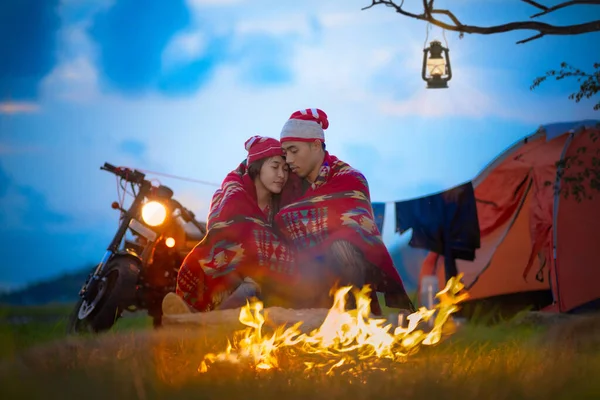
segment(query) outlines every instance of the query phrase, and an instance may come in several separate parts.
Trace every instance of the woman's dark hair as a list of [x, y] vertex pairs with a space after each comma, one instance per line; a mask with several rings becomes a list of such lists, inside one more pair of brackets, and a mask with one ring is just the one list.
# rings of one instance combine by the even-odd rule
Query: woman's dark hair
[[[254, 181], [260, 174], [261, 169], [265, 162], [272, 157], [266, 157], [253, 162], [247, 166], [247, 172], [250, 178]], [[281, 198], [281, 194], [273, 194], [272, 199], [273, 203], [272, 204], [273, 212], [276, 213], [278, 212], [280, 208]]]
[[247, 169], [249, 177], [254, 181], [259, 175], [262, 167], [264, 164], [269, 158], [268, 157], [266, 158], [262, 158], [249, 164]]

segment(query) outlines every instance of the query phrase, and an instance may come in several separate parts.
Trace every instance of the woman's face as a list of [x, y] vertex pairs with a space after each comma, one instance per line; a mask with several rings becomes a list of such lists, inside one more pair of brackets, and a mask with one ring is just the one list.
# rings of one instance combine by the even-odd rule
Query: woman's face
[[289, 167], [282, 156], [275, 156], [266, 160], [263, 164], [260, 171], [259, 179], [266, 189], [275, 194], [280, 194], [287, 181], [289, 174]]

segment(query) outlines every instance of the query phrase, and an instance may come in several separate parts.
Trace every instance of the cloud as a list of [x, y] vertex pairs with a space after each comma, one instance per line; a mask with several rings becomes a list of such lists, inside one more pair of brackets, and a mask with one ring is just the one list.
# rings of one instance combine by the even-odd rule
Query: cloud
[[97, 51], [94, 41], [90, 38], [89, 31], [92, 25], [94, 16], [101, 12], [105, 12], [111, 7], [114, 0], [61, 0], [59, 9], [62, 25], [58, 35], [58, 61], [51, 73], [46, 76], [42, 85], [42, 96], [50, 102], [54, 100], [64, 100], [81, 103], [98, 99], [100, 94], [99, 87], [99, 76], [98, 67], [95, 62]]
[[0, 102], [0, 114], [9, 114], [30, 113], [37, 112], [39, 109], [39, 104], [32, 102], [21, 102], [8, 101], [4, 102]]
[[398, 16], [393, 13], [382, 13], [362, 11], [358, 8], [352, 11], [323, 11], [318, 14], [318, 19], [323, 28], [333, 29], [371, 25], [379, 25], [398, 20]]
[[507, 112], [500, 107], [492, 97], [472, 87], [459, 87], [458, 88], [429, 90], [423, 88], [414, 93], [408, 98], [401, 100], [384, 100], [379, 103], [380, 110], [384, 115], [403, 116], [437, 117], [452, 116], [462, 116], [478, 118], [491, 115], [506, 116]]
[[321, 28], [318, 18], [304, 13], [290, 15], [291, 19], [258, 15], [223, 19], [217, 8], [212, 8], [208, 11], [198, 9], [204, 2], [186, 2], [180, 0], [155, 4], [144, 11], [142, 19], [132, 0], [111, 3], [106, 0], [96, 0], [92, 6], [76, 8], [76, 2], [63, 5], [61, 13], [65, 24], [60, 33], [61, 47], [60, 62], [45, 81], [45, 94], [53, 98], [81, 102], [110, 96], [114, 99], [122, 95], [138, 97], [144, 95], [191, 96], [206, 86], [220, 69], [235, 69], [238, 81], [253, 88], [259, 85], [273, 86], [291, 83], [294, 78], [291, 62], [296, 46], [300, 43], [313, 43]]
[[52, 229], [71, 221], [71, 218], [65, 214], [59, 213], [49, 208], [46, 197], [41, 193], [32, 187], [18, 184], [0, 167], [0, 226], [2, 226], [4, 231]]
[[230, 40], [226, 35], [218, 37], [211, 37], [207, 40], [203, 55], [186, 63], [180, 59], [166, 66], [159, 77], [156, 87], [164, 94], [171, 95], [190, 95], [196, 92], [200, 88], [207, 84], [215, 74], [217, 67], [226, 61], [228, 56], [227, 54]]
[[189, 10], [183, 0], [171, 0], [167, 2], [154, 1], [146, 2], [142, 13], [136, 0], [123, 0], [116, 3], [110, 8], [97, 14], [89, 32], [99, 51], [99, 63], [103, 82], [124, 92], [132, 94], [138, 94], [155, 87], [160, 77], [162, 61], [161, 56], [169, 41], [180, 31], [186, 28], [190, 21]]
[[[456, 176], [444, 176], [440, 172], [429, 174], [422, 170], [420, 176], [414, 173], [416, 163], [410, 158], [402, 156], [402, 151], [396, 150], [390, 153], [386, 152], [381, 145], [373, 144], [377, 141], [375, 135], [371, 135], [372, 141], [366, 142], [355, 141], [343, 144], [340, 151], [336, 153], [355, 168], [362, 172], [368, 180], [372, 199], [376, 201], [395, 201], [408, 199], [440, 191], [448, 188], [457, 183]], [[425, 153], [427, 150], [423, 144], [428, 140], [424, 137], [421, 142], [413, 142], [410, 153]], [[385, 141], [388, 147], [395, 148], [402, 140], [395, 141], [389, 138]], [[395, 175], [397, 178], [389, 179]]]
[[168, 68], [174, 65], [186, 64], [200, 57], [205, 53], [207, 46], [207, 39], [205, 34], [200, 30], [194, 30], [196, 31], [182, 32], [174, 36], [170, 42], [167, 45], [162, 55], [162, 66]]
[[89, 18], [99, 11], [111, 7], [117, 0], [60, 0], [59, 9], [59, 13], [63, 21], [64, 21], [70, 24], [78, 24], [89, 20]]
[[235, 30], [236, 34], [242, 35], [258, 33], [262, 33], [275, 36], [280, 35], [288, 35], [309, 37], [320, 29], [318, 18], [313, 18], [309, 17], [304, 14], [299, 13], [297, 14], [291, 14], [287, 16], [278, 18], [271, 17], [240, 20], [236, 25]]
[[88, 56], [80, 55], [73, 59], [66, 60], [55, 67], [53, 71], [45, 78], [43, 85], [44, 94], [48, 96], [71, 101], [85, 102], [95, 99], [98, 94], [98, 72]]
[[241, 70], [240, 76], [244, 82], [259, 86], [266, 85], [277, 85], [291, 82], [293, 79], [293, 72], [291, 68], [290, 62], [293, 52], [290, 42], [282, 38], [276, 36], [264, 34], [250, 34], [243, 37], [237, 48], [232, 50], [234, 60], [238, 62], [237, 66]]
[[58, 0], [5, 0], [0, 3], [0, 61], [0, 99], [9, 99], [16, 101], [30, 101], [38, 98], [38, 85], [45, 75], [50, 72], [56, 62], [56, 40], [59, 27], [59, 20], [57, 12]]
[[241, 81], [253, 85], [287, 83], [293, 78], [287, 61], [292, 51], [286, 37], [282, 38], [271, 34], [257, 33], [235, 34], [233, 24], [220, 25], [204, 15], [191, 17], [190, 11], [182, 0], [157, 3], [145, 10], [142, 19], [133, 0], [127, 0], [117, 3], [110, 8], [97, 14], [92, 25], [88, 30], [98, 50], [98, 67], [100, 82], [108, 90], [133, 95], [147, 94], [155, 92], [171, 96], [189, 96], [208, 83], [220, 67], [231, 65], [239, 66]]
[[474, 119], [493, 117], [529, 123], [559, 119], [588, 118], [593, 116], [591, 111], [569, 103], [567, 96], [551, 95], [541, 96], [522, 87], [507, 87], [515, 84], [515, 78], [511, 71], [494, 66], [482, 65], [476, 59], [481, 56], [469, 46], [461, 42], [453, 44], [450, 59], [453, 70], [453, 77], [448, 83], [449, 89], [426, 89], [426, 84], [421, 77], [423, 43], [416, 40], [407, 40], [401, 49], [381, 47], [377, 56], [373, 55], [370, 59], [370, 72], [367, 85], [371, 103], [377, 104], [377, 109], [380, 114], [399, 118], [414, 117], [432, 118], [463, 117]]

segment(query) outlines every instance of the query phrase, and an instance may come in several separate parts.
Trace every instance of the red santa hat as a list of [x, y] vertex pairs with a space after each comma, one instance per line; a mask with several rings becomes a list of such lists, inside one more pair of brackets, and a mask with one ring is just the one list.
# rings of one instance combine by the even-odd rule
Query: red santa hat
[[281, 143], [288, 141], [296, 141], [311, 142], [315, 140], [319, 140], [325, 143], [324, 130], [328, 128], [329, 124], [326, 113], [320, 109], [314, 108], [295, 111], [283, 126], [280, 137]]
[[272, 157], [278, 155], [283, 156], [284, 152], [279, 141], [273, 138], [258, 136], [254, 136], [245, 141], [245, 147], [248, 152], [247, 161], [247, 165], [264, 158]]

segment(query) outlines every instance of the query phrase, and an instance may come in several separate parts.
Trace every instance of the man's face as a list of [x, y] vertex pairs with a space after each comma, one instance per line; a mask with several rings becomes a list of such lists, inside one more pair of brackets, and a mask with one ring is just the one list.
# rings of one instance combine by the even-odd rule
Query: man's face
[[286, 160], [292, 172], [296, 173], [299, 177], [304, 178], [306, 177], [315, 169], [319, 159], [319, 150], [323, 146], [317, 141], [308, 143], [299, 141], [291, 141], [289, 142], [284, 142], [282, 146], [286, 154]]

